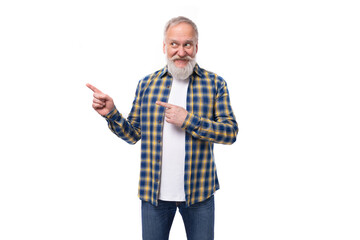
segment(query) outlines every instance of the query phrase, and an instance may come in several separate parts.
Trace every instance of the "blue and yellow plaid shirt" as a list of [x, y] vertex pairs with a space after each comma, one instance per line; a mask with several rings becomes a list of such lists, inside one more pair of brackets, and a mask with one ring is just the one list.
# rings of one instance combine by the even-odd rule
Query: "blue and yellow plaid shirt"
[[[186, 109], [188, 114], [181, 128], [186, 131], [185, 144], [185, 162], [184, 187], [187, 207], [210, 197], [219, 187], [214, 157], [213, 148], [213, 143], [230, 144], [235, 142], [238, 131], [237, 123], [231, 106], [226, 82], [219, 76], [203, 69], [196, 65], [194, 71], [189, 80]], [[111, 130], [118, 136], [130, 144], [134, 144], [141, 139], [141, 164], [138, 194], [140, 199], [150, 202], [157, 207], [160, 185], [162, 157], [162, 133], [165, 116], [164, 117], [165, 108], [154, 104], [158, 101], [167, 102], [170, 93], [172, 82], [172, 77], [166, 67], [139, 81], [131, 110], [127, 118], [123, 117], [115, 108], [105, 117]]]

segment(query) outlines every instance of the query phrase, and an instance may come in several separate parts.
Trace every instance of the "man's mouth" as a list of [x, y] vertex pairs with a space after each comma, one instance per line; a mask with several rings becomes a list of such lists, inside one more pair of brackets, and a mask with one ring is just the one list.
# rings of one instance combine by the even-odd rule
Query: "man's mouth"
[[170, 59], [174, 61], [179, 60], [188, 61], [192, 59], [190, 56], [181, 57], [177, 55], [174, 56]]
[[177, 67], [185, 67], [192, 58], [189, 56], [184, 57], [174, 56], [171, 60], [175, 63]]

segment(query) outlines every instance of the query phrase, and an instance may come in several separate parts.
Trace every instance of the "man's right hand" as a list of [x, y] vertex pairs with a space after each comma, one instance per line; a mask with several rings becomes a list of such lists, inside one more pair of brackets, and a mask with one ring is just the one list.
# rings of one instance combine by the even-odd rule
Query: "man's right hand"
[[104, 116], [108, 114], [114, 108], [114, 104], [113, 99], [109, 96], [105, 94], [99, 90], [95, 87], [88, 83], [85, 85], [92, 90], [94, 92], [93, 97], [93, 102], [92, 106], [100, 115]]

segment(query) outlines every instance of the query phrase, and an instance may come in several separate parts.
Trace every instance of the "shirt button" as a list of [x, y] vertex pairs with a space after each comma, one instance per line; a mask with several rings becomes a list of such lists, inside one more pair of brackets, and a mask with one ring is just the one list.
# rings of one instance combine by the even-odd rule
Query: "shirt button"
[[169, 89], [170, 87], [168, 84], [167, 88]]
[[159, 139], [158, 141], [159, 145], [161, 141]]

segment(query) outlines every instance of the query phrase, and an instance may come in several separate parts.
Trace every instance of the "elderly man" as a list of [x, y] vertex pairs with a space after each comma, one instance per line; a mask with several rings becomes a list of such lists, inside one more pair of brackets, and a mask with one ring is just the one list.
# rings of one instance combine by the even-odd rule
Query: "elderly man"
[[142, 232], [144, 240], [163, 240], [168, 239], [171, 226], [178, 208], [183, 219], [188, 240], [209, 240], [214, 239], [214, 193], [219, 187], [214, 158], [213, 143], [231, 144], [235, 142], [238, 130], [237, 124], [230, 103], [229, 95], [226, 83], [220, 76], [200, 68], [195, 59], [198, 49], [198, 31], [196, 26], [189, 18], [179, 17], [170, 20], [165, 27], [163, 49], [166, 56], [167, 63], [166, 67], [147, 76], [139, 81], [131, 110], [127, 118], [123, 117], [118, 111], [110, 97], [88, 83], [87, 85], [94, 93], [93, 108], [107, 120], [109, 128], [118, 136], [130, 144], [134, 144], [141, 139], [141, 167], [138, 196], [142, 201]]

